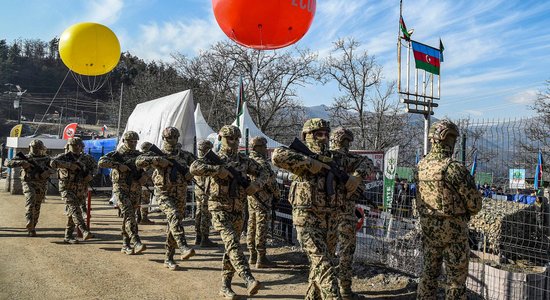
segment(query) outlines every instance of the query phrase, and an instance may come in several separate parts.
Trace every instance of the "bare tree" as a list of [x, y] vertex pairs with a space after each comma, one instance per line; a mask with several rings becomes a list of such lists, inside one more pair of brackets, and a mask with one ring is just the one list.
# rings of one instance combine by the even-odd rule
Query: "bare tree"
[[550, 152], [550, 80], [547, 80], [545, 89], [539, 91], [537, 98], [534, 103], [531, 107], [537, 114], [534, 121], [527, 129], [526, 132], [527, 136], [534, 142], [540, 143], [545, 152]]
[[399, 143], [405, 146], [411, 141], [411, 136], [403, 136], [401, 133], [409, 118], [405, 115], [400, 113], [400, 105], [395, 96], [395, 82], [384, 83], [382, 73], [382, 67], [376, 63], [374, 56], [369, 55], [367, 51], [359, 51], [360, 43], [351, 37], [350, 39], [340, 39], [334, 43], [334, 47], [323, 63], [323, 72], [326, 78], [337, 82], [342, 95], [336, 98], [330, 109], [332, 118], [339, 124], [345, 126], [358, 133], [358, 139], [362, 149], [384, 150]]
[[[175, 67], [186, 77], [199, 79], [205, 86], [209, 86], [214, 97], [209, 103], [201, 103], [205, 109], [207, 121], [214, 126], [232, 121], [234, 117], [235, 107], [240, 78], [243, 79], [246, 99], [252, 116], [257, 126], [265, 133], [278, 140], [286, 140], [289, 133], [289, 128], [298, 127], [303, 120], [303, 110], [295, 89], [300, 86], [304, 86], [321, 79], [317, 63], [317, 55], [306, 49], [293, 48], [289, 50], [267, 51], [248, 49], [231, 42], [219, 42], [195, 58], [190, 59], [180, 54], [175, 54]], [[215, 113], [209, 111], [218, 111], [221, 118], [216, 118]]]

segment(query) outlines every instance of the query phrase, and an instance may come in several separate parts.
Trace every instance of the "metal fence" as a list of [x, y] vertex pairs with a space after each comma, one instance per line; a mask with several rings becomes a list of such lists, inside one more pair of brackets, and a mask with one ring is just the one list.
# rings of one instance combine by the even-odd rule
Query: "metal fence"
[[[550, 219], [547, 200], [538, 203], [534, 194], [533, 180], [540, 150], [543, 157], [548, 158], [549, 149], [544, 148], [550, 141], [531, 139], [527, 131], [530, 126], [537, 125], [533, 119], [513, 120], [458, 120], [461, 135], [455, 148], [454, 157], [470, 169], [475, 164], [475, 179], [483, 199], [483, 210], [473, 217], [469, 225], [471, 254], [467, 283], [470, 298], [489, 299], [550, 299], [550, 254], [549, 225]], [[418, 277], [422, 269], [422, 255], [421, 234], [414, 208], [416, 185], [414, 181], [401, 180], [396, 183], [391, 212], [382, 208], [382, 181], [365, 182], [367, 192], [358, 204], [367, 210], [366, 219], [358, 234], [355, 260], [384, 266]], [[368, 207], [367, 202], [375, 203], [377, 208]], [[548, 184], [543, 182], [548, 200]], [[283, 222], [282, 214], [276, 224]], [[279, 174], [279, 178], [289, 175]]]

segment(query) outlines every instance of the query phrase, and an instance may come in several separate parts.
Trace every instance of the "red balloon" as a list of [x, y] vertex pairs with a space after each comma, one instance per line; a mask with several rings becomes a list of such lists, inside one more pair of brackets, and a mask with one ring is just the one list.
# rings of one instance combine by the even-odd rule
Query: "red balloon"
[[302, 38], [308, 30], [314, 18], [316, 7], [316, 0], [212, 0], [215, 17], [220, 27], [227, 36], [234, 41], [243, 46], [261, 50], [276, 49], [288, 46], [296, 42]]

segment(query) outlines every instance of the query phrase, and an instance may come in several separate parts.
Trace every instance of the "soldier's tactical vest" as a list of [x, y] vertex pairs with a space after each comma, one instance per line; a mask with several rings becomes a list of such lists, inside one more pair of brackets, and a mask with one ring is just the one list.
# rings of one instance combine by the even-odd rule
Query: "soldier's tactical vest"
[[431, 160], [427, 163], [419, 163], [418, 169], [419, 185], [419, 190], [420, 196], [417, 202], [418, 210], [421, 215], [448, 217], [455, 217], [467, 214], [464, 201], [456, 189], [446, 180], [448, 167], [452, 162], [452, 158], [441, 160]]
[[[336, 201], [342, 198], [335, 195], [329, 196], [326, 193], [326, 179], [324, 175], [320, 175], [318, 176], [298, 176], [294, 177], [290, 187], [289, 196], [289, 201], [293, 207], [306, 210], [332, 210], [340, 207], [342, 205]], [[336, 190], [335, 182], [333, 182], [334, 188]]]

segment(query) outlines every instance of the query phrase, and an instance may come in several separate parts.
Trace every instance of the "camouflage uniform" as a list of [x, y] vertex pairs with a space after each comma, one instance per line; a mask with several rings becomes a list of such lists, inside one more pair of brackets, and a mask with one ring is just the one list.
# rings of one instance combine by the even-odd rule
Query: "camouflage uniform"
[[[306, 121], [303, 128], [302, 136], [310, 150], [319, 155], [319, 160], [312, 159], [295, 151], [282, 147], [275, 150], [272, 157], [272, 161], [275, 166], [288, 170], [294, 174], [294, 179], [291, 184], [289, 194], [289, 201], [292, 206], [293, 223], [296, 227], [298, 238], [303, 249], [306, 253], [310, 261], [309, 282], [306, 298], [340, 299], [337, 276], [333, 264], [331, 251], [328, 245], [336, 245], [335, 235], [330, 237], [329, 232], [336, 232], [336, 209], [341, 206], [336, 202], [342, 198], [335, 195], [328, 196], [326, 192], [326, 172], [322, 170], [329, 166], [319, 161], [332, 162], [328, 146], [328, 133], [330, 129], [329, 123], [323, 119], [315, 118]], [[336, 184], [333, 180], [333, 188], [337, 191]]]
[[[149, 207], [144, 205], [149, 205], [151, 202], [152, 193], [149, 189], [153, 187], [152, 176], [154, 169], [152, 168], [146, 168], [142, 169], [144, 178], [142, 181], [143, 182], [141, 192], [141, 205], [140, 209], [135, 213], [140, 215], [138, 215], [139, 224], [146, 225], [150, 225], [155, 223], [148, 218], [149, 211]], [[143, 142], [141, 146], [141, 153], [147, 153], [152, 144], [149, 142]]]
[[[359, 189], [353, 193], [349, 194], [345, 186], [341, 186], [337, 196], [344, 198], [338, 202], [343, 205], [338, 209], [337, 220], [338, 218], [337, 240], [339, 244], [338, 276], [340, 292], [343, 299], [351, 299], [359, 297], [352, 290], [352, 278], [353, 274], [352, 266], [354, 254], [356, 246], [356, 228], [357, 218], [355, 214], [357, 199], [358, 201], [364, 188]], [[350, 175], [356, 177], [360, 184], [364, 178], [374, 171], [374, 164], [368, 157], [354, 154], [349, 151], [349, 145], [353, 141], [354, 137], [352, 132], [339, 126], [331, 134], [331, 150], [334, 161], [344, 170]]]
[[45, 154], [46, 148], [41, 140], [33, 140], [29, 146], [29, 155], [27, 155], [28, 161], [16, 156], [13, 159], [6, 162], [6, 166], [10, 168], [21, 167], [21, 173], [20, 177], [22, 181], [23, 191], [25, 198], [25, 205], [26, 211], [25, 216], [27, 221], [26, 226], [29, 236], [36, 236], [35, 229], [39, 218], [41, 205], [45, 197], [47, 189], [47, 181], [52, 172], [50, 168], [50, 158]]
[[[208, 209], [208, 204], [210, 177], [206, 176], [195, 176], [195, 187], [194, 187], [196, 216], [195, 217], [195, 225], [196, 237], [195, 244], [205, 247], [212, 247], [217, 245], [209, 239], [210, 228], [212, 216]], [[213, 148], [213, 144], [207, 140], [201, 140], [198, 145], [198, 151], [199, 157], [202, 157]]]
[[[174, 166], [170, 160], [177, 161], [182, 167], [187, 167], [194, 161], [195, 157], [192, 153], [177, 149], [176, 143], [180, 133], [176, 127], [167, 127], [162, 134], [164, 142], [162, 146], [162, 151], [166, 156], [160, 156], [152, 152], [141, 155], [136, 159], [136, 165], [141, 168], [153, 167], [155, 170], [153, 174], [153, 181], [155, 188], [154, 192], [159, 203], [160, 208], [166, 216], [167, 220], [167, 237], [165, 245], [166, 252], [165, 259], [165, 266], [172, 270], [177, 269], [173, 259], [175, 252], [176, 246], [180, 249], [182, 261], [195, 255], [195, 251], [187, 245], [185, 237], [183, 222], [187, 195], [187, 187], [192, 177], [191, 173], [183, 174], [177, 172], [173, 173]], [[175, 173], [175, 180], [171, 177]]]
[[432, 143], [432, 148], [429, 154], [419, 162], [418, 167], [419, 190], [417, 203], [421, 226], [424, 257], [424, 263], [423, 270], [418, 288], [418, 299], [435, 299], [437, 292], [437, 279], [441, 273], [441, 264], [445, 262], [447, 284], [446, 289], [446, 299], [466, 299], [466, 290], [465, 283], [468, 272], [469, 250], [467, 224], [471, 216], [476, 214], [481, 208], [481, 196], [477, 190], [473, 179], [468, 170], [460, 163], [452, 159], [452, 154], [458, 134], [458, 127], [447, 119], [433, 124], [428, 133]]
[[[142, 176], [141, 172], [135, 167], [135, 160], [141, 153], [135, 149], [139, 137], [137, 132], [129, 131], [123, 134], [123, 143], [118, 149], [108, 153], [100, 158], [98, 164], [99, 168], [112, 168], [111, 177], [113, 185], [113, 193], [116, 199], [122, 215], [122, 230], [123, 244], [121, 252], [128, 254], [138, 254], [145, 250], [146, 246], [142, 244], [138, 232], [138, 227], [136, 221], [135, 211], [139, 207], [141, 196], [141, 187], [140, 180]], [[130, 171], [134, 169], [135, 175]], [[133, 246], [132, 250], [130, 242]]]
[[[215, 229], [219, 231], [225, 247], [225, 251], [223, 259], [222, 280], [222, 288], [219, 293], [227, 298], [234, 298], [235, 294], [231, 288], [231, 281], [235, 271], [245, 280], [249, 295], [256, 294], [261, 285], [253, 276], [239, 244], [240, 235], [243, 228], [243, 219], [242, 215], [244, 199], [249, 194], [255, 193], [266, 181], [266, 176], [262, 171], [262, 167], [244, 155], [238, 152], [238, 143], [241, 136], [240, 131], [236, 126], [226, 125], [220, 129], [219, 138], [222, 142], [222, 146], [218, 154], [224, 165], [216, 165], [205, 158], [200, 158], [191, 165], [191, 173], [196, 176], [210, 176], [210, 195], [207, 206], [212, 214], [212, 220]], [[233, 180], [226, 167], [232, 167], [244, 177], [248, 174], [256, 176], [256, 181], [251, 182], [249, 187], [245, 190], [242, 186], [236, 185], [235, 189], [231, 191], [230, 186], [235, 186]]]
[[[268, 230], [268, 225], [274, 203], [272, 199], [280, 200], [280, 193], [276, 179], [276, 175], [273, 171], [270, 162], [267, 158], [267, 140], [263, 137], [254, 137], [250, 143], [252, 150], [248, 156], [262, 167], [262, 171], [268, 176], [267, 182], [263, 189], [254, 195], [248, 197], [248, 210], [249, 214], [247, 236], [247, 244], [250, 255], [249, 264], [256, 264], [257, 268], [269, 267], [271, 263], [266, 256], [266, 242]], [[251, 180], [256, 180], [255, 176], [251, 176]]]
[[97, 172], [97, 164], [91, 156], [83, 153], [82, 152], [84, 145], [80, 138], [76, 137], [68, 140], [69, 149], [68, 152], [60, 154], [53, 158], [50, 164], [52, 168], [58, 169], [59, 185], [59, 190], [66, 205], [65, 211], [68, 217], [65, 232], [65, 242], [70, 243], [75, 243], [76, 241], [73, 236], [73, 232], [76, 225], [83, 234], [84, 241], [92, 237], [87, 227], [82, 214], [82, 207], [86, 202], [88, 183], [93, 179], [93, 175]]

